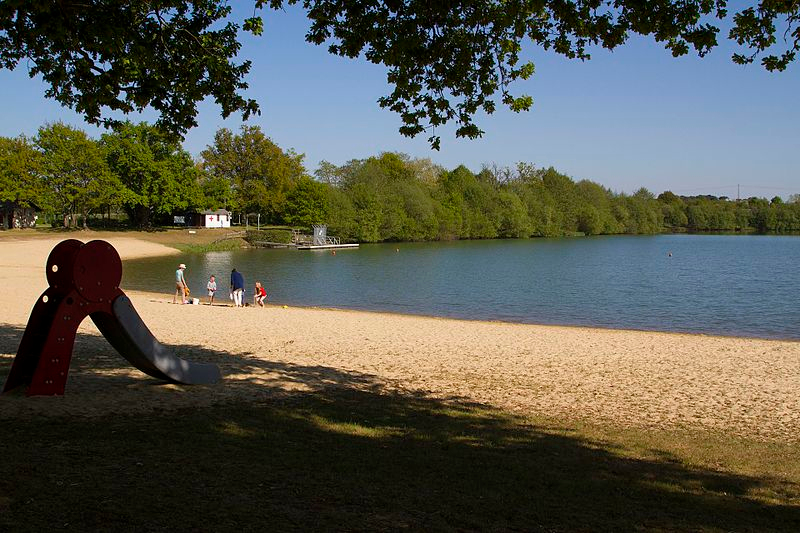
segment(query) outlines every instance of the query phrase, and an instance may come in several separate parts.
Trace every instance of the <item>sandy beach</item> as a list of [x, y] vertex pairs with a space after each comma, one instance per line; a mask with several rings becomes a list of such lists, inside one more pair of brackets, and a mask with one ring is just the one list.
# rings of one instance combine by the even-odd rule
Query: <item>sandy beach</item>
[[[263, 401], [327, 387], [351, 387], [481, 403], [519, 414], [659, 430], [698, 429], [763, 440], [800, 442], [800, 342], [710, 336], [467, 321], [363, 312], [274, 306], [238, 309], [224, 306], [184, 306], [171, 304], [171, 272], [165, 272], [165, 294], [126, 291], [150, 330], [185, 359], [214, 362], [220, 366], [225, 380], [214, 386], [186, 386], [160, 383], [133, 368], [103, 339], [90, 319], [80, 326], [65, 396], [32, 398], [11, 394], [0, 399], [0, 418], [57, 415], [97, 416], [112, 413], [149, 412], [242, 400]], [[0, 306], [0, 379], [5, 380], [33, 304], [47, 286], [44, 269], [49, 252], [61, 237], [0, 239], [0, 279], [13, 289], [14, 298]], [[172, 253], [180, 263], [179, 252], [166, 246], [128, 236], [103, 234], [124, 259]], [[208, 332], [225, 330], [223, 338]]]

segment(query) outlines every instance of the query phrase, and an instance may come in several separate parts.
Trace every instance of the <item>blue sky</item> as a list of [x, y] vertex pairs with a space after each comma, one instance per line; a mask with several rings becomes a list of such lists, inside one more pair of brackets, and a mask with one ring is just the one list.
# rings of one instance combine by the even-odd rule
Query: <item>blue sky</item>
[[[736, 197], [738, 184], [742, 196], [774, 197], [800, 193], [800, 67], [794, 64], [784, 73], [768, 73], [757, 65], [743, 67], [730, 62], [730, 48], [722, 45], [703, 60], [692, 55], [676, 59], [649, 38], [634, 38], [614, 52], [596, 50], [589, 62], [571, 61], [533, 47], [526, 50], [537, 66], [533, 78], [512, 87], [514, 94], [531, 94], [535, 104], [530, 112], [517, 114], [501, 109], [493, 115], [478, 117], [478, 125], [486, 132], [480, 140], [455, 139], [454, 128], [441, 128], [441, 151], [431, 151], [424, 134], [412, 140], [399, 135], [400, 117], [377, 106], [377, 99], [389, 92], [384, 67], [329, 55], [325, 48], [304, 43], [307, 21], [297, 9], [265, 13], [265, 35], [260, 38], [245, 37], [241, 57], [253, 61], [247, 96], [259, 101], [263, 114], [248, 121], [257, 125], [281, 147], [305, 154], [306, 167], [312, 172], [322, 159], [337, 164], [391, 150], [428, 158], [448, 169], [463, 164], [477, 172], [483, 164], [514, 165], [521, 160], [545, 167], [552, 166], [576, 179], [589, 179], [618, 192], [633, 192], [643, 185], [656, 194], [668, 189], [678, 194], [710, 194]], [[15, 72], [0, 71], [0, 99], [4, 102], [0, 136], [33, 135], [42, 124], [62, 120], [98, 137], [102, 131], [85, 123], [79, 115], [44, 98], [44, 83], [28, 77], [24, 63]], [[236, 118], [222, 119], [214, 103], [202, 103], [197, 127], [187, 135], [184, 147], [196, 157], [212, 140], [218, 127], [237, 130], [242, 122]], [[153, 121], [154, 115], [147, 113], [130, 119]]]

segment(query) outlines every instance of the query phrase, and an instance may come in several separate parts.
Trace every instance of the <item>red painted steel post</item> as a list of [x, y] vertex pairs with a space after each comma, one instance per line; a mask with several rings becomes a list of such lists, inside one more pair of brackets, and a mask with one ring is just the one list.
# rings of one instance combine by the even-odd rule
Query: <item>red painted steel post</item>
[[50, 286], [35, 304], [3, 391], [5, 392], [22, 385], [28, 385], [27, 395], [63, 395], [68, 375], [77, 330], [81, 322], [92, 313], [100, 311], [112, 314], [111, 302], [123, 292], [118, 288], [122, 275], [121, 261], [117, 252], [109, 243], [102, 241], [92, 241], [86, 244], [73, 239], [60, 242], [51, 252], [47, 260], [46, 274]]
[[27, 395], [63, 395], [78, 326], [88, 314], [81, 312], [77, 312], [74, 291], [57, 304], [57, 308], [40, 353], [38, 364], [32, 377], [27, 391]]

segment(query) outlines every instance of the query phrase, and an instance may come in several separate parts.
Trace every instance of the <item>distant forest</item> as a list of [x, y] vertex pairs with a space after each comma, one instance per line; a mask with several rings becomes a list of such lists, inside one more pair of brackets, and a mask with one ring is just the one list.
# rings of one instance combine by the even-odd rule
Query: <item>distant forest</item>
[[177, 142], [146, 123], [127, 123], [95, 140], [82, 131], [58, 122], [41, 127], [35, 137], [0, 138], [0, 201], [37, 206], [55, 225], [94, 227], [121, 225], [140, 228], [171, 224], [173, 215], [225, 208], [234, 213], [234, 220], [260, 214], [260, 223], [307, 228], [316, 223], [327, 223], [329, 233], [347, 241], [369, 242], [542, 237], [613, 234], [652, 234], [666, 232], [800, 232], [800, 195], [794, 195], [785, 203], [780, 197], [736, 199], [710, 196], [679, 196], [667, 191], [656, 197], [644, 187], [632, 194], [617, 193], [589, 180], [576, 181], [552, 168], [540, 168], [523, 162], [513, 167], [486, 166], [476, 173], [462, 166], [449, 171], [427, 159], [417, 159], [395, 153], [385, 153], [337, 166], [323, 161], [312, 177], [305, 169], [302, 154], [281, 149], [257, 127], [245, 126], [237, 133], [222, 128], [196, 162]]

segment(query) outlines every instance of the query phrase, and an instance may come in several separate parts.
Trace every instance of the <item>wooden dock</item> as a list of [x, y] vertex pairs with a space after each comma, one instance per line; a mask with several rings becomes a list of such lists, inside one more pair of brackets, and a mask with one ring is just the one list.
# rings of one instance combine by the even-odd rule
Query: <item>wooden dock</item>
[[349, 249], [358, 248], [359, 244], [335, 244], [313, 245], [298, 245], [297, 248], [299, 250], [318, 250], [341, 249]]
[[[250, 245], [260, 248], [293, 248], [299, 250], [322, 250], [351, 249], [360, 248], [358, 243], [343, 244], [338, 237], [330, 236], [326, 236], [326, 227], [317, 225], [315, 228], [315, 236], [307, 235], [296, 229], [291, 230], [292, 234], [290, 242], [277, 242], [264, 240], [250, 241]], [[321, 233], [317, 230], [322, 227]], [[231, 238], [231, 236], [226, 236], [226, 238]]]
[[258, 248], [296, 248], [296, 245], [292, 243], [287, 243], [264, 241], [254, 241], [250, 244]]

